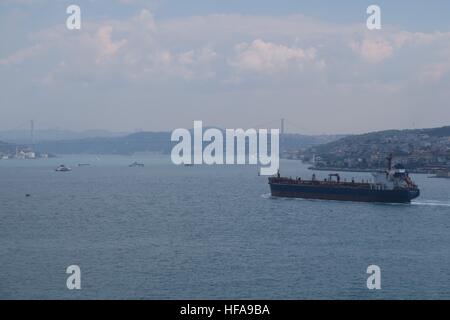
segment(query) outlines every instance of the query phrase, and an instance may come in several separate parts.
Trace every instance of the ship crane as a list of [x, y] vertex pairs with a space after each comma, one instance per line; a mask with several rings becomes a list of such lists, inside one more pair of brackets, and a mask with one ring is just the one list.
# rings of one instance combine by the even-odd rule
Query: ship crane
[[392, 170], [393, 156], [391, 153], [386, 159], [388, 160], [388, 171], [391, 171]]
[[335, 173], [337, 174], [329, 174], [329, 181], [332, 181], [332, 178], [335, 177], [338, 184], [339, 182], [340, 184], [340, 179], [341, 179], [339, 174]]

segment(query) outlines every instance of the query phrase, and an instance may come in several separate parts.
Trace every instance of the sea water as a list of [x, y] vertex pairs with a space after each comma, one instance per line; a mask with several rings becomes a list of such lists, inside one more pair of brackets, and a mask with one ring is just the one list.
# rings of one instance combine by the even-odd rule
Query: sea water
[[[426, 175], [413, 175], [423, 194], [410, 205], [398, 205], [291, 199], [275, 199], [270, 196], [266, 177], [258, 176], [258, 168], [254, 166], [173, 166], [168, 156], [68, 156], [43, 160], [0, 160], [0, 299], [30, 298], [35, 299], [63, 298], [68, 299], [324, 299], [450, 299], [450, 179], [428, 179]], [[310, 178], [313, 172], [300, 162], [283, 160], [281, 164], [281, 173], [288, 176]], [[77, 264], [81, 270], [81, 290], [68, 290], [66, 286], [66, 267]], [[367, 266], [374, 264], [381, 268], [382, 290], [367, 290]], [[369, 173], [342, 173], [343, 178], [370, 179]], [[72, 172], [63, 173], [53, 171], [60, 163], [72, 167]], [[143, 168], [128, 168], [133, 161], [145, 163]], [[318, 177], [325, 178], [329, 172], [315, 172]], [[91, 163], [90, 167], [77, 167], [77, 163]]]

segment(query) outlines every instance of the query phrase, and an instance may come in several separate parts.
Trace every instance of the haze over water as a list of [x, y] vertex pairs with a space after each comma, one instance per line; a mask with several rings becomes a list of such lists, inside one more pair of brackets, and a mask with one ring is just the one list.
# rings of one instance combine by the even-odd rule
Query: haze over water
[[[450, 180], [428, 179], [426, 175], [412, 175], [422, 190], [422, 196], [410, 205], [396, 205], [277, 199], [270, 198], [267, 177], [258, 177], [255, 166], [175, 167], [166, 156], [72, 156], [55, 159], [30, 161], [10, 160], [0, 162], [0, 298], [45, 298], [232, 299], [318, 299], [426, 298], [449, 299], [450, 232]], [[310, 178], [313, 173], [298, 161], [281, 161], [281, 174]], [[81, 266], [82, 290], [69, 291], [66, 287], [66, 267], [73, 264]], [[372, 264], [380, 266], [382, 274], [382, 290], [375, 292], [366, 289], [367, 267]], [[53, 168], [62, 163], [74, 169], [68, 173], [56, 173]], [[369, 174], [343, 173], [344, 177], [368, 178]], [[128, 168], [133, 161], [145, 162], [145, 168]], [[75, 167], [79, 163], [91, 163], [91, 167]], [[328, 172], [317, 172], [318, 177], [325, 177]]]

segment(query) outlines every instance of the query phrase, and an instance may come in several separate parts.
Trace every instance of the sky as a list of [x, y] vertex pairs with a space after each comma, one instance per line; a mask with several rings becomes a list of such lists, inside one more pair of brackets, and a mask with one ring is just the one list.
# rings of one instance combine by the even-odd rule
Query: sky
[[[427, 1], [372, 1], [216, 0], [175, 1], [171, 0], [0, 0], [0, 130], [14, 129], [33, 118], [38, 129], [58, 127], [73, 130], [104, 129], [114, 131], [166, 131], [178, 128], [192, 128], [193, 120], [202, 120], [205, 126], [216, 126], [224, 128], [251, 128], [263, 125], [276, 127], [280, 118], [286, 118], [288, 132], [311, 134], [361, 133], [380, 130], [431, 127], [450, 125], [450, 1], [431, 0]], [[81, 30], [68, 30], [66, 26], [66, 9], [71, 3], [81, 7]], [[366, 8], [373, 3], [381, 8], [382, 30], [368, 30]]]

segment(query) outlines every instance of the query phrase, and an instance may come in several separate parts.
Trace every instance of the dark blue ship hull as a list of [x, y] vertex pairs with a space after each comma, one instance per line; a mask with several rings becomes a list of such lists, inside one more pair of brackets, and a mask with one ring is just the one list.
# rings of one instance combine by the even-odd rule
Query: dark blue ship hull
[[269, 182], [272, 196], [277, 197], [299, 198], [310, 199], [334, 200], [343, 201], [368, 202], [395, 203], [409, 203], [420, 195], [420, 191], [416, 189], [376, 190], [375, 189], [346, 186], [330, 186], [319, 184], [286, 184]]

